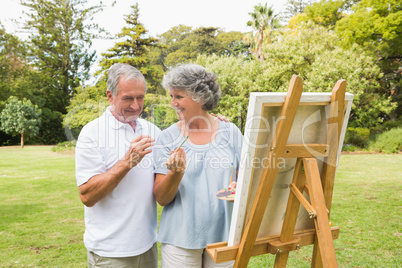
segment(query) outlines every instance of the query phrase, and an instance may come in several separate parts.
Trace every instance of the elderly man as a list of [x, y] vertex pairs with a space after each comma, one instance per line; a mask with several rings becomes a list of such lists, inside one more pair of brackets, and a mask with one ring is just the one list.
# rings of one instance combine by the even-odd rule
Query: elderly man
[[84, 243], [88, 252], [88, 267], [158, 267], [158, 255], [156, 242], [157, 222], [156, 202], [153, 194], [154, 176], [153, 171], [151, 147], [160, 133], [159, 129], [154, 125], [139, 117], [143, 109], [146, 86], [145, 77], [135, 68], [126, 64], [115, 64], [109, 69], [107, 85], [107, 95], [110, 105], [102, 116], [87, 124], [82, 130], [79, 136], [76, 148], [76, 178], [80, 197], [85, 207], [85, 224]]

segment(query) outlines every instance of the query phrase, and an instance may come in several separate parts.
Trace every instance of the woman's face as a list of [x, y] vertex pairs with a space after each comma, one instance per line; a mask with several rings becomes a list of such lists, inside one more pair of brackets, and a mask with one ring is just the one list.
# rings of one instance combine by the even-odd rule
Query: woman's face
[[176, 90], [170, 89], [169, 92], [171, 99], [171, 106], [176, 110], [178, 117], [179, 120], [185, 120], [187, 121], [196, 116], [202, 116], [205, 111], [202, 109], [202, 105], [199, 103], [193, 100], [191, 96], [188, 94], [186, 90]]

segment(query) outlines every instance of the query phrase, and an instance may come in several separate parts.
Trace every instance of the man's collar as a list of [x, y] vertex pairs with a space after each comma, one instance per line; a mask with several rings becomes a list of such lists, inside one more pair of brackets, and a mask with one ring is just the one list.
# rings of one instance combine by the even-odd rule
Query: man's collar
[[[119, 129], [124, 127], [128, 127], [132, 128], [130, 124], [121, 122], [115, 118], [111, 111], [112, 106], [108, 106], [105, 112], [105, 114], [107, 118], [108, 121], [109, 119], [109, 125], [114, 129]], [[138, 119], [136, 120], [135, 121], [135, 132], [137, 132], [141, 129], [141, 125]]]

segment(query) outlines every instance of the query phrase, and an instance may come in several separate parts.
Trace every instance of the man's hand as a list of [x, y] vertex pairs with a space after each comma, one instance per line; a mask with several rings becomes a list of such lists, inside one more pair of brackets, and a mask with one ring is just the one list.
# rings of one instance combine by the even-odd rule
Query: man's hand
[[184, 173], [184, 172], [186, 168], [186, 156], [185, 152], [183, 148], [180, 148], [177, 152], [173, 151], [171, 151], [170, 156], [166, 163], [167, 168], [171, 171], [175, 173]]
[[230, 122], [228, 118], [227, 118], [223, 115], [219, 114], [216, 116], [212, 113], [210, 114], [215, 117], [217, 117], [220, 121], [229, 122]]
[[130, 147], [128, 150], [126, 154], [123, 158], [123, 160], [128, 161], [130, 165], [130, 168], [132, 168], [140, 163], [144, 156], [149, 153], [153, 150], [148, 148], [152, 146], [153, 146], [155, 140], [153, 139], [149, 136], [143, 135], [141, 135], [137, 137], [130, 143]]

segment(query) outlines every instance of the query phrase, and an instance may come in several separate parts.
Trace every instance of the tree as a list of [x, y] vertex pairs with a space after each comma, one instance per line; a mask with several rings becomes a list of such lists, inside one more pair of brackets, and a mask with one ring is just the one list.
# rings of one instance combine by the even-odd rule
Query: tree
[[192, 31], [192, 27], [183, 25], [179, 25], [172, 28], [166, 32], [158, 36], [159, 42], [158, 40], [159, 46], [152, 49], [151, 48], [151, 52], [152, 64], [161, 66], [165, 72], [168, 68], [168, 66], [166, 63], [166, 59], [169, 54], [173, 53], [178, 50], [180, 50], [184, 46], [189, 44], [183, 40], [187, 39], [189, 37]]
[[141, 117], [151, 122], [157, 126], [162, 130], [169, 127], [178, 121], [177, 113], [176, 113], [175, 109], [170, 106], [170, 97], [166, 94], [164, 95], [146, 94], [145, 98], [143, 114], [142, 112]]
[[247, 58], [250, 54], [249, 49], [249, 45], [244, 43], [243, 40], [244, 34], [240, 32], [236, 31], [233, 31], [229, 32], [220, 32], [216, 37], [217, 41], [223, 49], [217, 53], [221, 56], [225, 55], [228, 56], [232, 55], [237, 56], [241, 56]]
[[166, 56], [165, 63], [166, 66], [174, 66], [181, 63], [192, 61], [196, 59], [198, 55], [203, 54], [209, 55], [225, 53], [223, 52], [227, 49], [223, 45], [217, 37], [222, 34], [219, 28], [213, 27], [200, 27], [193, 30], [188, 34], [186, 38], [181, 40], [177, 49], [175, 49]]
[[274, 13], [272, 6], [268, 8], [266, 3], [263, 7], [260, 3], [258, 6], [254, 6], [254, 12], [250, 12], [249, 15], [253, 18], [247, 22], [247, 25], [252, 27], [257, 33], [253, 36], [253, 41], [254, 46], [252, 46], [255, 57], [260, 60], [264, 60], [262, 53], [261, 54], [262, 47], [264, 43], [264, 39], [266, 39], [266, 43], [272, 43], [272, 31], [279, 26], [279, 22], [277, 18], [278, 15]]
[[63, 119], [63, 124], [68, 140], [72, 140], [77, 139], [79, 134], [81, 130], [86, 124], [102, 115], [106, 108], [109, 104], [106, 95], [106, 80], [101, 80], [94, 86], [86, 86], [77, 88], [77, 92], [72, 99], [70, 104], [67, 108], [67, 113]]
[[285, 5], [284, 18], [282, 19], [288, 20], [298, 14], [302, 14], [307, 6], [312, 4], [313, 1], [309, 0], [288, 0]]
[[335, 31], [339, 36], [344, 47], [351, 47], [355, 44], [359, 44], [363, 48], [369, 53], [375, 53], [379, 65], [384, 75], [381, 81], [381, 90], [395, 101], [398, 102], [398, 108], [393, 115], [394, 120], [402, 115], [402, 95], [401, 93], [402, 85], [402, 8], [401, 1], [397, 0], [362, 0], [352, 7], [352, 13], [339, 21], [336, 25]]
[[228, 116], [232, 122], [243, 128], [245, 123], [250, 92], [271, 92], [286, 91], [293, 73], [303, 77], [304, 91], [311, 92], [330, 92], [338, 79], [347, 79], [347, 91], [354, 94], [354, 98], [350, 122], [350, 126], [367, 128], [375, 127], [383, 122], [385, 116], [393, 110], [395, 106], [386, 95], [378, 93], [379, 84], [378, 80], [381, 76], [380, 70], [371, 54], [367, 53], [357, 45], [349, 49], [345, 50], [337, 45], [338, 39], [335, 33], [325, 28], [310, 23], [294, 30], [287, 30], [282, 36], [280, 41], [265, 45], [263, 49], [265, 60], [261, 61], [257, 60], [248, 62], [235, 57], [202, 56], [198, 57], [197, 63], [216, 73], [222, 92], [222, 98], [219, 104], [217, 111]]
[[151, 60], [148, 54], [150, 49], [158, 46], [156, 38], [147, 37], [147, 31], [139, 20], [139, 12], [138, 3], [131, 6], [131, 13], [125, 16], [127, 27], [123, 27], [121, 32], [118, 35], [121, 41], [117, 42], [114, 47], [110, 48], [107, 52], [102, 53], [103, 58], [99, 63], [101, 70], [97, 74], [101, 73], [107, 70], [115, 63], [125, 63], [134, 66], [143, 73], [147, 81], [148, 91], [153, 93], [162, 91], [160, 84], [162, 79], [163, 73], [161, 69], [151, 65]]
[[343, 11], [345, 10], [345, 4], [343, 0], [324, 0], [305, 7], [305, 12], [308, 17], [315, 23], [319, 25], [333, 29], [337, 21], [338, 21], [344, 17]]
[[211, 55], [215, 54], [220, 55], [235, 55], [241, 57], [246, 57], [249, 55], [248, 50], [248, 46], [242, 42], [243, 33], [234, 31], [226, 32], [214, 27], [201, 27], [193, 30], [190, 26], [179, 25], [173, 28], [159, 36], [159, 42], [160, 48], [153, 51], [153, 61], [155, 64], [162, 65], [165, 70], [180, 63], [193, 61], [201, 54]]
[[30, 101], [24, 98], [21, 102], [15, 97], [13, 96], [8, 99], [6, 106], [3, 110], [0, 115], [1, 125], [1, 129], [5, 132], [12, 135], [21, 135], [21, 148], [25, 147], [24, 146], [24, 137], [31, 137], [37, 135], [39, 132], [40, 121], [39, 117], [42, 111], [38, 109], [37, 105], [33, 105]]
[[26, 61], [27, 53], [27, 49], [26, 44], [17, 37], [12, 34], [8, 34], [0, 22], [0, 111], [4, 108], [6, 100], [11, 96], [15, 96], [22, 99], [24, 97], [30, 99], [35, 104], [43, 104], [44, 100], [41, 92], [39, 91], [40, 87], [40, 79], [38, 79], [38, 72], [30, 67]]
[[365, 52], [363, 48], [356, 45], [345, 50], [338, 46], [338, 38], [334, 31], [330, 31], [326, 28], [309, 23], [283, 35], [281, 42], [264, 47], [263, 53], [265, 54], [266, 61], [270, 69], [268, 79], [278, 86], [285, 86], [288, 82], [289, 77], [294, 74], [300, 75], [303, 79], [307, 91], [330, 92], [338, 79], [347, 79], [347, 91], [355, 94], [350, 121], [352, 125], [360, 127], [374, 127], [382, 123], [390, 112], [395, 108], [395, 104], [391, 102], [388, 96], [379, 92], [380, 85], [379, 81], [382, 75], [380, 70], [372, 54]]
[[43, 85], [41, 89], [46, 99], [45, 107], [64, 113], [72, 95], [75, 87], [79, 86], [82, 81], [89, 78], [89, 72], [91, 65], [95, 59], [95, 51], [90, 53], [91, 40], [96, 34], [91, 31], [99, 29], [96, 25], [85, 23], [96, 13], [102, 10], [103, 6], [99, 5], [87, 7], [87, 0], [21, 0], [21, 4], [29, 8], [28, 19], [23, 28], [30, 33], [29, 40], [30, 55], [33, 67], [40, 72]]
[[209, 56], [205, 55], [201, 55], [197, 58], [196, 63], [201, 65], [218, 75], [218, 81], [222, 92], [222, 96], [218, 106], [214, 112], [223, 114], [227, 117], [243, 131], [245, 126], [250, 92], [269, 91], [276, 91], [276, 89], [268, 86], [266, 79], [266, 73], [264, 70], [264, 62], [257, 60], [246, 60], [240, 57], [230, 56], [221, 56], [215, 55]]
[[[32, 68], [27, 60], [28, 50], [26, 43], [22, 41], [17, 37], [12, 34], [7, 33], [0, 22], [0, 112], [4, 109], [6, 102], [10, 96], [16, 96], [18, 99], [27, 98], [35, 105], [42, 107], [46, 102], [42, 91], [41, 90], [43, 83], [40, 74], [36, 69]], [[57, 136], [57, 130], [49, 127], [47, 115], [49, 115], [46, 109], [42, 110], [41, 119], [43, 128], [40, 129], [40, 134], [30, 140], [30, 142], [44, 143], [48, 137], [54, 138], [63, 136]], [[1, 131], [0, 132], [0, 145], [5, 144], [18, 144], [19, 140], [12, 136], [8, 135]], [[49, 131], [49, 135], [42, 133]], [[58, 122], [60, 128], [60, 116]]]

